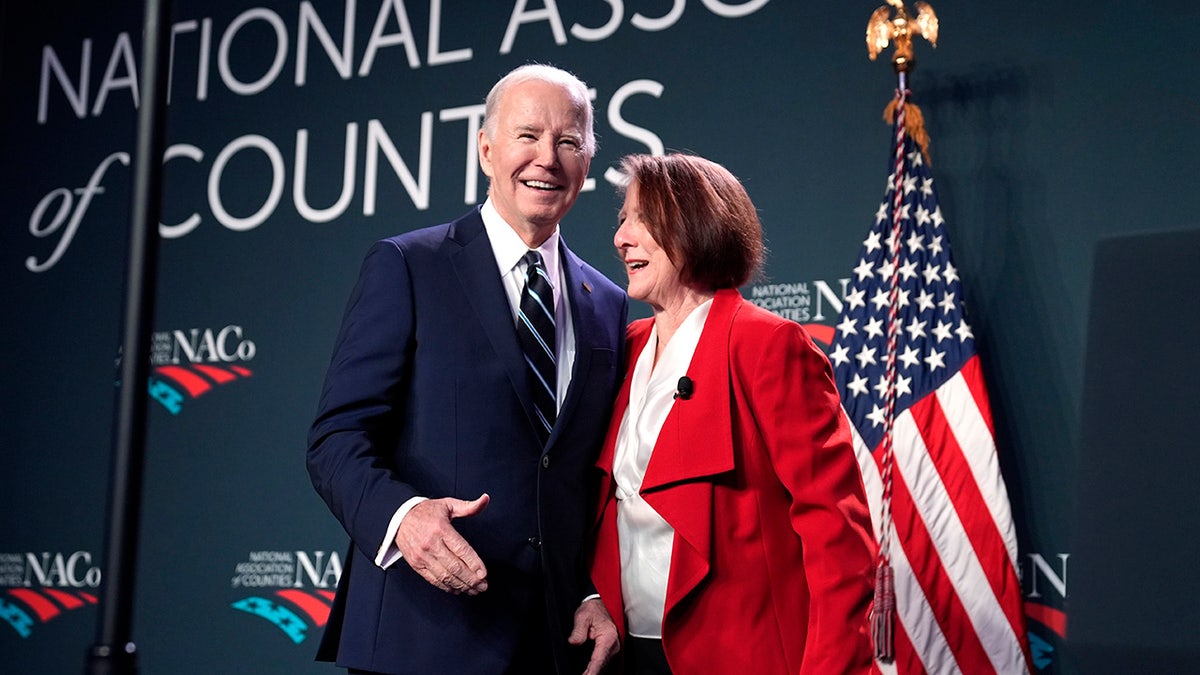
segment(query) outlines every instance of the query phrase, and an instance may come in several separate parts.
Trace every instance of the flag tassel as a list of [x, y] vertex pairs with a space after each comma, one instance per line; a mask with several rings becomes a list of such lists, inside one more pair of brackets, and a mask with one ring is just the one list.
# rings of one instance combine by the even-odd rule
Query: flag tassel
[[[917, 105], [906, 101], [903, 105], [905, 114], [902, 118], [905, 134], [913, 139], [920, 149], [925, 161], [929, 164], [929, 137], [925, 127], [923, 113]], [[885, 108], [882, 119], [889, 124], [894, 124], [897, 119], [897, 107], [899, 102], [899, 97], [892, 99]]]
[[895, 595], [893, 571], [889, 561], [881, 558], [876, 570], [874, 597], [871, 618], [871, 630], [876, 659], [884, 663], [891, 663], [895, 657], [894, 643]]

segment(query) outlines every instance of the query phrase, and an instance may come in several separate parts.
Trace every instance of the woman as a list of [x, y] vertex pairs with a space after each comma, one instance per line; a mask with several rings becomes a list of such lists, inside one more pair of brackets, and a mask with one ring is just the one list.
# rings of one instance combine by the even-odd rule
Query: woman
[[626, 673], [840, 674], [870, 671], [872, 662], [867, 627], [875, 551], [862, 483], [828, 362], [800, 326], [746, 302], [736, 289], [760, 268], [764, 252], [756, 210], [738, 180], [720, 165], [698, 157], [676, 154], [663, 157], [636, 155], [623, 159], [623, 169], [630, 178], [614, 242], [628, 274], [629, 297], [649, 303], [654, 317], [634, 322], [628, 329], [629, 365], [598, 465], [603, 471], [592, 573], [597, 589], [624, 637]]

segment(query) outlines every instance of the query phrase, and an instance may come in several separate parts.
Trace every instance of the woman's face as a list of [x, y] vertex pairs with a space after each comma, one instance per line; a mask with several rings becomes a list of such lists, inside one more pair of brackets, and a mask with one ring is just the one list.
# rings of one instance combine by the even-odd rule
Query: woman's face
[[631, 298], [646, 302], [656, 309], [662, 309], [683, 298], [686, 290], [681, 281], [679, 269], [668, 257], [666, 252], [651, 235], [639, 207], [637, 182], [633, 182], [627, 187], [624, 204], [618, 216], [619, 225], [614, 237], [614, 244], [628, 274], [628, 293]]

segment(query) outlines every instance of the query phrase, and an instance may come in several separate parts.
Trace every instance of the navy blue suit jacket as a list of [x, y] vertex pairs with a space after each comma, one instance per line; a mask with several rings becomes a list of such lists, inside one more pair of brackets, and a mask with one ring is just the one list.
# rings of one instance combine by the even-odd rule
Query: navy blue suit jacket
[[[308, 442], [307, 464], [315, 487], [352, 540], [318, 658], [379, 673], [502, 673], [513, 655], [521, 630], [539, 612], [546, 614], [559, 672], [582, 672], [587, 653], [566, 644], [574, 611], [591, 589], [583, 557], [591, 503], [591, 470], [603, 440], [619, 376], [628, 303], [624, 292], [561, 245], [565, 292], [569, 294], [576, 344], [573, 379], [546, 447], [538, 442], [525, 365], [517, 340], [513, 317], [481, 218], [477, 208], [455, 221], [382, 240], [369, 250], [345, 314]], [[489, 568], [489, 589], [478, 596], [453, 595], [434, 588], [402, 561], [383, 571], [373, 561], [394, 511], [411, 496], [475, 498], [487, 491], [492, 501], [482, 514], [453, 522]]]

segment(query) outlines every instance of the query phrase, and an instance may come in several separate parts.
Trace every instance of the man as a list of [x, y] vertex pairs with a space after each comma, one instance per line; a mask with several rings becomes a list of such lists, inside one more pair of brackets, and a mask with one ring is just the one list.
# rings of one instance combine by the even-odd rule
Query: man
[[[597, 673], [618, 648], [615, 627], [588, 580], [583, 551], [590, 507], [588, 475], [602, 441], [618, 379], [628, 302], [623, 291], [575, 256], [560, 239], [558, 224], [573, 204], [586, 177], [596, 146], [586, 86], [571, 74], [545, 65], [528, 65], [508, 73], [488, 94], [478, 158], [490, 182], [486, 203], [453, 222], [381, 240], [369, 251], [349, 302], [309, 438], [308, 467], [315, 487], [353, 541], [317, 659], [335, 661], [352, 672], [406, 674]], [[524, 305], [525, 285], [540, 292], [549, 327]], [[549, 358], [524, 355], [532, 328]]]

